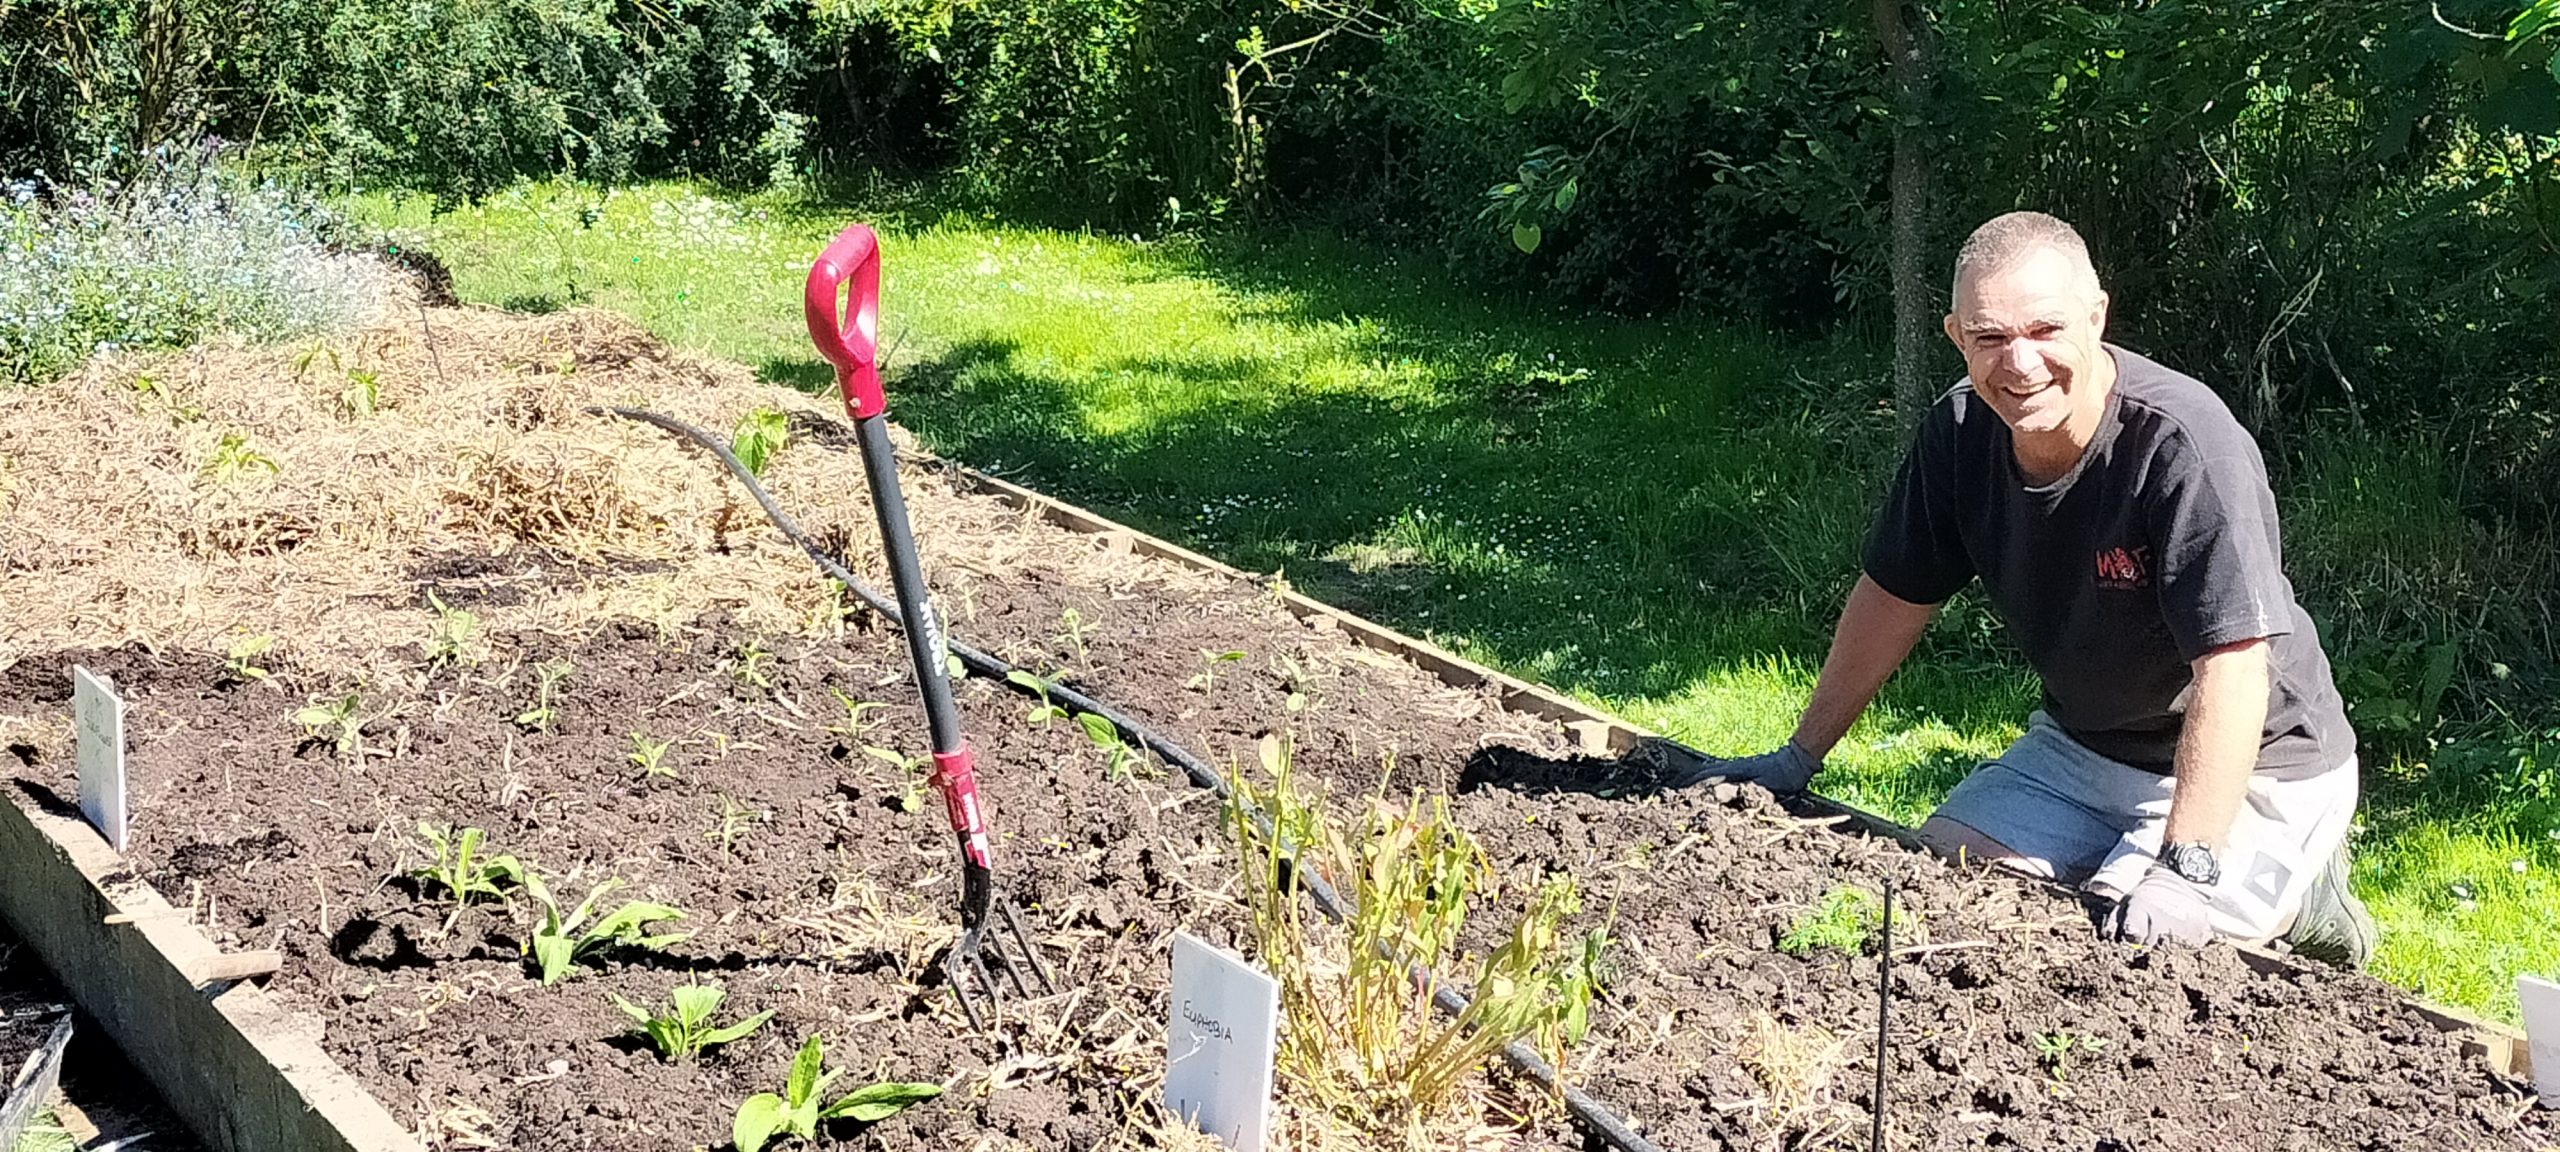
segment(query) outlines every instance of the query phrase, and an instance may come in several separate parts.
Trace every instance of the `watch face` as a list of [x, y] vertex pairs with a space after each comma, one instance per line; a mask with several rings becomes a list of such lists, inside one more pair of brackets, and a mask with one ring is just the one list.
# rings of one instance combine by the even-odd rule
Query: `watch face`
[[2217, 882], [2219, 877], [2219, 867], [2210, 850], [2201, 843], [2172, 844], [2165, 850], [2163, 860], [2181, 877], [2195, 883], [2210, 884]]

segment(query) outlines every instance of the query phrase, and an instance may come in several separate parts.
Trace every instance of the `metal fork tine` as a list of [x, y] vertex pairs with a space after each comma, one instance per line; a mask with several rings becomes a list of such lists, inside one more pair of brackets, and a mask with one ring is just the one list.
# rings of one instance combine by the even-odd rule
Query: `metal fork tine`
[[[1054, 993], [1056, 989], [1050, 973], [1036, 946], [1024, 926], [1018, 908], [1008, 901], [1003, 908], [1008, 927], [1022, 954], [1027, 960], [1043, 994]], [[1024, 996], [1030, 996], [1029, 990], [1024, 989]]]
[[984, 1031], [985, 1023], [975, 999], [970, 992], [960, 953], [956, 950], [946, 958], [943, 966], [954, 993], [973, 1031]]

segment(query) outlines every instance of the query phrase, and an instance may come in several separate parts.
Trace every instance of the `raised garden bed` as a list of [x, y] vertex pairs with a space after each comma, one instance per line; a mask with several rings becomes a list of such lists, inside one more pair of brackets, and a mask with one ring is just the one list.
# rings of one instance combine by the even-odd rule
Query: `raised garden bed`
[[[1155, 765], [1118, 763], [1070, 721], [1033, 719], [1027, 699], [981, 679], [961, 691], [1001, 841], [998, 859], [1062, 972], [1058, 996], [1013, 1010], [996, 1036], [968, 1036], [929, 961], [950, 933], [951, 846], [903, 769], [867, 748], [920, 755], [922, 726], [894, 638], [838, 616], [819, 582], [722, 492], [707, 463], [577, 412], [588, 397], [661, 397], [720, 429], [766, 395], [593, 315], [532, 322], [439, 312], [444, 355], [487, 427], [593, 447], [651, 483], [578, 489], [583, 508], [663, 518], [661, 533], [584, 550], [531, 515], [544, 474], [467, 467], [434, 497], [453, 521], [363, 580], [357, 630], [315, 625], [249, 676], [216, 640], [270, 617], [172, 620], [160, 655], [107, 641], [152, 628], [61, 628], [52, 648], [14, 653], [0, 695], [22, 782], [68, 792], [67, 664], [111, 673], [130, 697], [140, 822], [129, 866], [225, 945], [285, 954], [270, 994], [325, 1023], [322, 1046], [429, 1146], [678, 1149], [721, 1145], [737, 1101], [777, 1086], [801, 1037], [821, 1033], [849, 1079], [933, 1081], [945, 1095], [892, 1120], [833, 1133], [856, 1147], [1151, 1147], [1166, 1140], [1146, 1102], [1162, 1072], [1165, 936], [1175, 927], [1234, 941], [1233, 863], [1211, 799]], [[1266, 592], [1060, 530], [921, 468], [909, 478], [921, 539], [955, 633], [1024, 665], [1056, 670], [1219, 763], [1249, 762], [1264, 733], [1291, 732], [1300, 769], [1346, 809], [1382, 788], [1446, 790], [1514, 893], [1561, 869], [1584, 878], [1583, 926], [1612, 933], [1611, 982], [1568, 1075], [1671, 1149], [1845, 1146], [1866, 1132], [1876, 971], [1863, 949], [1784, 954], [1775, 946], [1843, 887], [1891, 882], [1916, 919], [1896, 968], [1889, 1146], [2075, 1148], [2547, 1148], [2560, 1138], [2527, 1094], [2378, 982], [2299, 969], [2259, 972], [2229, 949], [2159, 955], [2097, 942], [2076, 901], [1999, 875], [1970, 874], [1791, 813], [1750, 789], [1655, 794], [1643, 762], [1581, 757], [1582, 734], [1300, 620]], [[681, 943], [614, 953], [547, 988], [526, 967], [526, 902], [454, 909], [411, 873], [428, 862], [419, 823], [485, 828], [488, 849], [522, 856], [571, 901], [606, 877], [687, 912]], [[691, 979], [727, 989], [722, 1019], [772, 1009], [767, 1026], [694, 1064], [666, 1064], [634, 1041], [610, 994], [653, 1006]], [[866, 555], [852, 461], [804, 406], [802, 441], [775, 464], [783, 498]], [[1568, 1148], [1584, 1143], [1547, 1103], [1481, 1142]], [[361, 748], [307, 732], [296, 711], [353, 693]], [[387, 334], [368, 347], [391, 381], [423, 370], [418, 348]], [[430, 666], [438, 622], [473, 611], [485, 630]], [[352, 577], [303, 564], [288, 606], [327, 600], [302, 585]], [[567, 667], [546, 698], [539, 669]]]

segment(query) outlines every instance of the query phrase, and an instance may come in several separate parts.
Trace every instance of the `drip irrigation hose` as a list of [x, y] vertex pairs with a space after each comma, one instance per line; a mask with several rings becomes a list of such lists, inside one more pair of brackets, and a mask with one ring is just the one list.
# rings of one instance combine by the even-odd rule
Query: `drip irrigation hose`
[[[1078, 713], [1096, 716], [1110, 723], [1123, 738], [1181, 769], [1192, 784], [1241, 807], [1263, 835], [1272, 833], [1268, 815], [1235, 797], [1216, 770], [1188, 750], [1115, 709], [1071, 687], [1025, 672], [1029, 685], [1014, 677], [1019, 669], [1007, 661], [953, 637], [944, 629], [946, 647], [969, 670]], [[777, 529], [811, 558], [824, 574], [848, 589], [871, 610], [903, 630], [905, 622], [897, 604], [866, 585], [838, 558], [812, 540], [725, 445], [689, 423], [643, 409], [615, 406], [587, 408], [589, 414], [613, 416], [652, 425], [710, 452], [749, 493]], [[1558, 1095], [1577, 1121], [1621, 1152], [1663, 1152], [1609, 1107], [1563, 1081], [1555, 1067], [1524, 1042], [1508, 1042], [1503, 1054], [1516, 1071]], [[1294, 877], [1324, 915], [1338, 923], [1350, 919], [1350, 906], [1324, 877], [1301, 868]], [[1417, 983], [1432, 985], [1434, 1005], [1456, 1017], [1471, 1006], [1466, 998], [1416, 965], [1411, 970]]]

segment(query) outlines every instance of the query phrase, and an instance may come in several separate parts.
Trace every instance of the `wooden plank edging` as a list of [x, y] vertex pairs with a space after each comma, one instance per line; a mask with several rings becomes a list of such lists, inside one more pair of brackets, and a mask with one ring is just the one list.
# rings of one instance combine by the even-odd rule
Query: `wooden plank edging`
[[382, 1106], [320, 1048], [318, 1022], [288, 1010], [254, 984], [217, 978], [234, 964], [150, 886], [133, 880], [125, 864], [88, 824], [21, 794], [0, 799], [0, 919], [38, 955], [76, 1003], [98, 1024], [177, 1115], [216, 1152], [421, 1152], [420, 1146]]
[[[1364, 646], [1401, 657], [1455, 688], [1492, 687], [1506, 708], [1558, 722], [1574, 734], [1586, 754], [1623, 754], [1651, 744], [1695, 756], [1693, 751], [1579, 700], [1517, 678], [1298, 593], [1194, 551], [1138, 531], [1090, 511], [942, 458], [916, 451], [915, 461], [956, 477], [962, 487], [995, 497], [1071, 531], [1101, 537], [1107, 546], [1157, 558], [1188, 568], [1237, 580], [1271, 592], [1296, 618], [1336, 630]], [[2463, 1049], [2509, 1077], [2531, 1081], [2529, 1045], [2520, 1029], [2403, 994], [2400, 1000], [2443, 1032], [2464, 1034]], [[1913, 830], [1836, 800], [1806, 792], [1805, 799], [1811, 806], [1844, 818], [1861, 832], [1918, 847]], [[2236, 944], [2245, 962], [2263, 973], [2303, 971], [2302, 961], [2264, 947]]]

